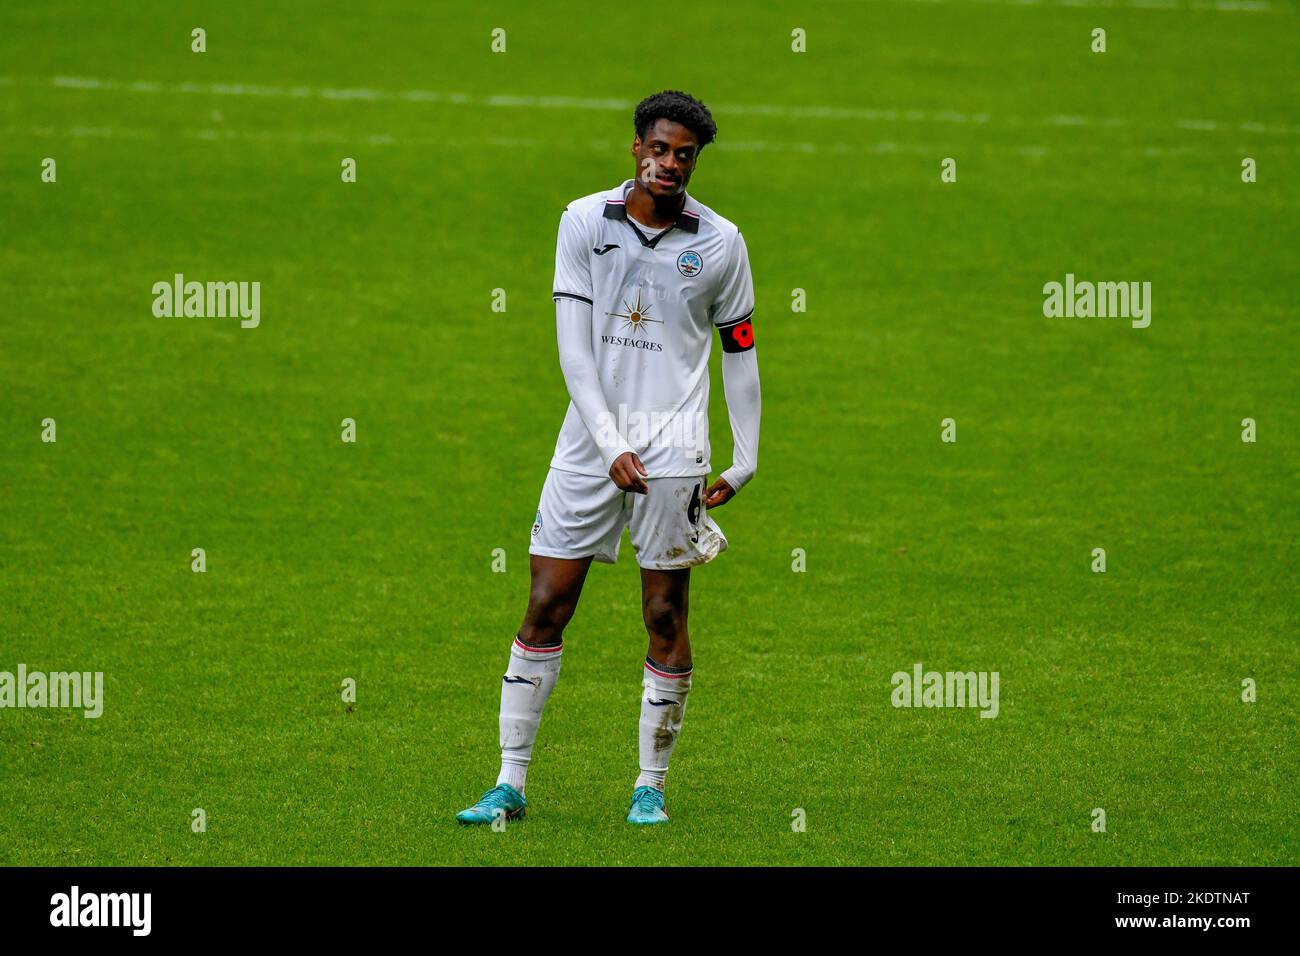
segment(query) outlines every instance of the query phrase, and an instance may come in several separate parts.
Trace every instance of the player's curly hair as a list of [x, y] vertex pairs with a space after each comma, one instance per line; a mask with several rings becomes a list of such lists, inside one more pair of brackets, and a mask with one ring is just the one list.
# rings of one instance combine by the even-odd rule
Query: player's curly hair
[[634, 113], [634, 125], [637, 136], [643, 136], [658, 118], [665, 118], [687, 127], [695, 133], [701, 150], [716, 138], [717, 128], [710, 112], [703, 103], [686, 93], [675, 90], [666, 90], [647, 97], [638, 104]]

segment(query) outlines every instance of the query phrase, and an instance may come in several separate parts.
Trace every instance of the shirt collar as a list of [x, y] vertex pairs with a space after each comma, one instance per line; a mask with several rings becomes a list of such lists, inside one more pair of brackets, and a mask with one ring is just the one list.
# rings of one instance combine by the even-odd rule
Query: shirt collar
[[[604, 206], [604, 217], [608, 219], [629, 221], [624, 198], [628, 189], [634, 184], [634, 180], [627, 180], [619, 187], [612, 191]], [[689, 233], [698, 233], [700, 217], [697, 208], [698, 204], [687, 194], [682, 209], [671, 228], [676, 228]]]

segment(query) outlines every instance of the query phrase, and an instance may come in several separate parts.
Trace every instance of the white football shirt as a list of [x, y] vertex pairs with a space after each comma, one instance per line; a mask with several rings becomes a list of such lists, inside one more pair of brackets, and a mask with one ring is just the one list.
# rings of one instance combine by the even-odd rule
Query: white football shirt
[[[559, 225], [553, 298], [567, 297], [592, 304], [591, 346], [612, 424], [637, 453], [651, 478], [703, 475], [711, 470], [708, 436], [709, 360], [713, 331], [718, 328], [724, 351], [744, 351], [753, 347], [753, 286], [745, 242], [735, 225], [688, 195], [674, 225], [655, 237], [628, 217], [623, 199], [634, 183], [629, 179], [620, 186], [575, 200], [565, 209]], [[607, 475], [600, 451], [571, 401], [551, 461], [552, 468], [588, 475]], [[619, 444], [611, 433], [609, 446]]]

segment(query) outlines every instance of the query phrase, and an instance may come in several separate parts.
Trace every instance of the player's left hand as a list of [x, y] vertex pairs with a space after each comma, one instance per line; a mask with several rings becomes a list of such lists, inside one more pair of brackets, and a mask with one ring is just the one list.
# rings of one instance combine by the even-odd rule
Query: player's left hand
[[737, 493], [723, 478], [719, 478], [706, 489], [704, 496], [704, 503], [707, 510], [725, 504]]

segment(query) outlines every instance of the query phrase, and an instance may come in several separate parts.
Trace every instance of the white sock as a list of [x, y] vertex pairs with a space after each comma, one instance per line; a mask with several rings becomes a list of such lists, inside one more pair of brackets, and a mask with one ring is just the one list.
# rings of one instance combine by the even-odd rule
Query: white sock
[[525, 790], [527, 771], [544, 706], [558, 678], [563, 644], [541, 647], [524, 644], [517, 635], [511, 647], [509, 663], [502, 685], [499, 723], [502, 764], [497, 783], [507, 783], [522, 794]]
[[644, 669], [639, 735], [640, 773], [634, 786], [652, 786], [662, 791], [671, 755], [680, 732], [688, 695], [691, 685], [691, 669], [667, 668], [647, 658]]

